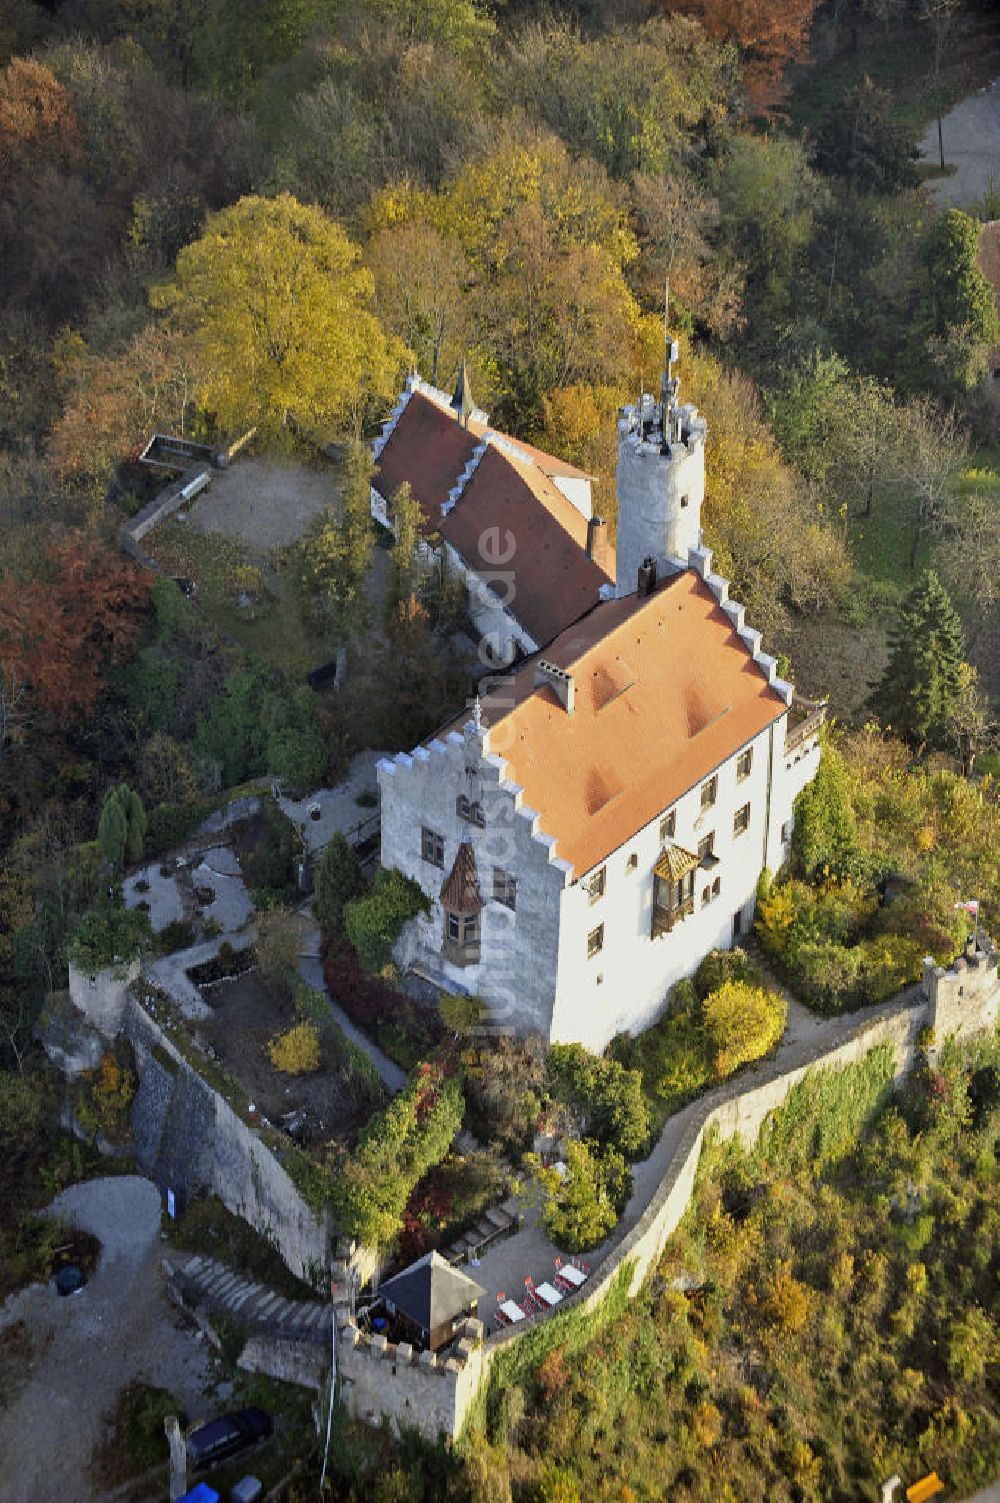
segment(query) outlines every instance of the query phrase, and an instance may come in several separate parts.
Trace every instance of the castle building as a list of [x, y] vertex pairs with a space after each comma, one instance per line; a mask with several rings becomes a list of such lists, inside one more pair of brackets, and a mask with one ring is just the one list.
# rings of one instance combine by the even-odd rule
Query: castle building
[[795, 797], [817, 771], [822, 707], [801, 707], [721, 578], [701, 540], [706, 423], [692, 406], [680, 406], [669, 360], [659, 400], [645, 395], [619, 418], [617, 582], [521, 664], [483, 684], [474, 705], [424, 744], [380, 763], [382, 861], [416, 880], [431, 900], [431, 910], [405, 926], [396, 957], [450, 990], [481, 996], [495, 1025], [600, 1050], [620, 1030], [637, 1031], [656, 1019], [672, 984], [692, 973], [709, 949], [730, 946], [750, 929], [759, 874], [787, 860]]
[[453, 397], [412, 375], [374, 446], [376, 470], [371, 490], [372, 516], [384, 526], [393, 529], [393, 497], [405, 481], [421, 507], [424, 558], [441, 558], [468, 589], [470, 618], [497, 663], [510, 663], [516, 656], [534, 652], [600, 599], [601, 590], [613, 594], [613, 564], [607, 557], [604, 522], [593, 514], [590, 477], [575, 467], [489, 427], [487, 415], [474, 406], [464, 365]]

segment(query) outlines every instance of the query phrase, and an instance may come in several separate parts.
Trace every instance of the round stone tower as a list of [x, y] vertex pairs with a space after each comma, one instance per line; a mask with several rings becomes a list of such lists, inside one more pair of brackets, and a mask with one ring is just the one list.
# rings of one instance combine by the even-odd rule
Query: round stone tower
[[660, 401], [643, 392], [637, 405], [624, 406], [619, 415], [616, 484], [618, 507], [616, 554], [617, 595], [622, 596], [636, 592], [640, 567], [646, 558], [654, 559], [658, 578], [688, 566], [688, 550], [701, 542], [701, 511], [704, 495], [706, 421], [692, 404], [678, 404], [678, 382], [671, 369], [678, 350], [674, 342], [667, 340], [667, 366], [661, 382]]

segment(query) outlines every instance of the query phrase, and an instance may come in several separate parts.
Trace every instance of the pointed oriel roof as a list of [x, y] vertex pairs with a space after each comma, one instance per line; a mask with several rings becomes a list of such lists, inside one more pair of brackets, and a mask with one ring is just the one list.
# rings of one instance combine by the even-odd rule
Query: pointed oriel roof
[[479, 886], [477, 866], [471, 842], [465, 839], [460, 843], [452, 869], [442, 886], [440, 896], [444, 906], [459, 913], [468, 914], [479, 912], [484, 905]]
[[676, 844], [672, 844], [664, 847], [654, 867], [654, 875], [668, 881], [679, 881], [698, 866], [699, 860], [697, 855]]
[[451, 404], [457, 415], [461, 424], [466, 428], [475, 407], [472, 396], [465, 358], [463, 359]]

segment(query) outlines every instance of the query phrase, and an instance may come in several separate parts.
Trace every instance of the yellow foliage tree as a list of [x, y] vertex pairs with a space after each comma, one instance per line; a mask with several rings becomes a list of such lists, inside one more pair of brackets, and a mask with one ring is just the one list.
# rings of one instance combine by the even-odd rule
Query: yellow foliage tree
[[714, 1051], [714, 1069], [719, 1080], [727, 1077], [742, 1064], [760, 1058], [770, 1050], [783, 1033], [787, 1014], [787, 1002], [777, 993], [738, 980], [724, 983], [706, 997], [703, 1003], [704, 1023], [710, 1046]]
[[289, 1075], [312, 1073], [319, 1069], [321, 1061], [321, 1050], [319, 1032], [313, 1023], [301, 1022], [268, 1042], [268, 1054], [276, 1070]]
[[356, 428], [369, 404], [386, 400], [397, 386], [405, 352], [401, 342], [387, 337], [371, 307], [373, 284], [370, 272], [360, 264], [360, 252], [341, 227], [318, 209], [284, 194], [274, 198], [246, 197], [209, 218], [203, 236], [180, 251], [173, 279], [153, 290], [154, 303], [168, 309], [195, 353], [200, 375], [199, 399], [223, 430], [232, 432], [254, 423], [267, 441], [285, 443], [297, 438], [321, 439]]

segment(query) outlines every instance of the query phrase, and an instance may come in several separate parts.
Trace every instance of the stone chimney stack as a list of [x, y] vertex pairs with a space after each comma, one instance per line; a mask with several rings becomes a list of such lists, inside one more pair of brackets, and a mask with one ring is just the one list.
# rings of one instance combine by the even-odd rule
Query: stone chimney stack
[[535, 675], [535, 687], [547, 687], [551, 689], [568, 714], [573, 714], [575, 705], [575, 687], [573, 675], [544, 659], [540, 659], [536, 664]]

